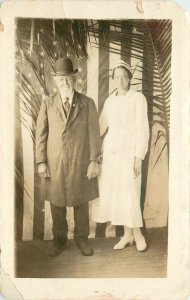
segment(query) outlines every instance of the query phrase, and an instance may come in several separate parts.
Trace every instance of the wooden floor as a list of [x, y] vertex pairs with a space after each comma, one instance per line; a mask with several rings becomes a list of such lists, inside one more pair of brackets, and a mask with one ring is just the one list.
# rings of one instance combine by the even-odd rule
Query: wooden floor
[[16, 277], [25, 278], [99, 278], [116, 278], [120, 277], [143, 278], [159, 278], [167, 276], [167, 231], [165, 228], [147, 230], [146, 238], [148, 242], [149, 246], [147, 251], [139, 253], [134, 246], [129, 246], [122, 250], [114, 251], [113, 246], [118, 240], [118, 238], [102, 238], [90, 239], [90, 243], [94, 248], [95, 253], [94, 256], [88, 257], [84, 257], [76, 247], [73, 240], [69, 240], [67, 247], [58, 257], [52, 258], [48, 256], [48, 251], [51, 246], [52, 241], [39, 241], [17, 242], [16, 251]]

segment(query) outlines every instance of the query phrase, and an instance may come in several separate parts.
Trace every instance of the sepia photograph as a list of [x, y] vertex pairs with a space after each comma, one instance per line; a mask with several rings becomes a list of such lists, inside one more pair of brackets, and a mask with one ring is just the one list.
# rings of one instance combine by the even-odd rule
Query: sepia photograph
[[168, 188], [169, 160], [170, 95], [172, 91], [171, 68], [172, 20], [124, 20], [34, 19], [16, 18], [15, 53], [15, 79], [16, 83], [15, 104], [15, 229], [16, 247], [15, 251], [16, 277], [46, 277], [50, 278], [63, 277], [167, 277]]
[[0, 58], [0, 99], [2, 144], [0, 148], [2, 161], [1, 174], [1, 223], [2, 227], [1, 244], [1, 276], [2, 294], [11, 300], [121, 300], [143, 299], [166, 300], [186, 299], [189, 292], [189, 194], [190, 104], [189, 69], [190, 65], [189, 48], [189, 20], [182, 9], [170, 1], [33, 1], [20, 1], [16, 3], [11, 0], [1, 6], [0, 46], [2, 54]]

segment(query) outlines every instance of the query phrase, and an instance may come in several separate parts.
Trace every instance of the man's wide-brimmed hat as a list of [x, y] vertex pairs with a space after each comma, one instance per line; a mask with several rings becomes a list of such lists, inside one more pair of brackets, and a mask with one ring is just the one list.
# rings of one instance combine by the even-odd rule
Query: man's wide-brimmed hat
[[73, 70], [73, 65], [72, 61], [68, 58], [58, 58], [60, 59], [56, 60], [55, 65], [55, 72], [51, 72], [52, 75], [57, 76], [64, 76], [77, 73], [78, 71], [78, 69]]
[[[131, 69], [130, 65], [123, 60], [119, 60], [121, 61], [118, 61], [113, 70], [113, 72], [114, 74], [114, 70], [119, 67], [123, 67], [129, 71], [131, 75], [131, 78], [133, 74]], [[113, 78], [113, 73], [112, 76]]]

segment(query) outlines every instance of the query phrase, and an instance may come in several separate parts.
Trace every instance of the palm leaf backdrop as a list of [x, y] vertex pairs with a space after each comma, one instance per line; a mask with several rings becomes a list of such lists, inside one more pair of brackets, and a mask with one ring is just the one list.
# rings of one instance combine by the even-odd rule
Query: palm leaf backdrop
[[[134, 76], [137, 85], [142, 86], [142, 91], [145, 95], [148, 101], [149, 107], [149, 118], [151, 126], [159, 125], [159, 129], [154, 146], [155, 148], [161, 137], [165, 142], [159, 157], [166, 146], [169, 153], [169, 126], [170, 106], [171, 84], [170, 70], [171, 66], [171, 35], [172, 25], [170, 20], [135, 20], [119, 21], [111, 20], [107, 21], [65, 20], [18, 19], [17, 24], [17, 76], [18, 88], [22, 97], [26, 111], [31, 115], [35, 123], [41, 101], [41, 94], [47, 95], [51, 92], [48, 87], [49, 83], [47, 76], [47, 72], [54, 67], [54, 62], [56, 58], [69, 55], [71, 52], [77, 59], [88, 58], [86, 43], [87, 38], [93, 35], [95, 42], [90, 44], [95, 47], [98, 46], [98, 39], [100, 32], [99, 28], [96, 24], [104, 23], [110, 27], [109, 32], [103, 32], [104, 41], [107, 48], [107, 41], [111, 42], [112, 46], [108, 48], [110, 52], [119, 54], [128, 61], [134, 57], [142, 63], [136, 66], [136, 70], [142, 73], [142, 77], [138, 78]], [[28, 76], [27, 66], [30, 68], [36, 80], [31, 80]], [[125, 40], [125, 46], [118, 50], [118, 45]], [[122, 30], [125, 25], [126, 31]], [[24, 67], [25, 73], [21, 71]]]
[[[172, 24], [170, 20], [70, 20], [56, 19], [52, 20], [46, 19], [23, 19], [19, 18], [16, 22], [16, 91], [15, 95], [16, 103], [16, 127], [17, 145], [20, 145], [18, 141], [21, 141], [21, 123], [27, 128], [35, 145], [35, 125], [42, 98], [46, 95], [51, 94], [55, 88], [52, 84], [51, 79], [49, 74], [54, 68], [55, 59], [64, 56], [70, 56], [75, 57], [77, 63], [83, 66], [88, 58], [87, 47], [87, 41], [90, 41], [92, 47], [99, 47], [99, 38], [101, 34], [101, 47], [107, 51], [118, 54], [130, 64], [133, 58], [138, 62], [133, 68], [133, 83], [137, 89], [145, 95], [148, 102], [149, 121], [151, 128], [157, 127], [157, 135], [152, 147], [156, 150], [161, 141], [162, 146], [155, 160], [155, 166], [166, 148], [169, 156], [170, 97], [171, 93], [171, 79], [170, 75], [171, 63], [171, 40]], [[23, 179], [23, 167], [19, 156], [22, 152], [15, 149], [16, 167], [16, 190], [19, 191], [24, 183]], [[22, 116], [22, 111], [33, 119], [30, 125], [27, 120]], [[148, 162], [149, 158], [147, 158], [147, 163], [146, 176], [148, 171]], [[80, 90], [85, 93], [85, 86]], [[102, 109], [103, 100], [99, 108]], [[85, 72], [83, 76], [87, 76]]]
[[[110, 52], [119, 54], [120, 52], [122, 58], [130, 62], [130, 58], [136, 58], [141, 64], [137, 65], [137, 70], [142, 73], [142, 77], [139, 78], [135, 77], [135, 71], [134, 73], [134, 77], [137, 81], [136, 85], [142, 86], [142, 90], [138, 89], [143, 92], [147, 99], [149, 107], [149, 119], [151, 126], [159, 125], [159, 128], [156, 141], [154, 142], [154, 148], [162, 137], [164, 144], [155, 162], [156, 164], [166, 146], [169, 154], [169, 134], [170, 106], [171, 84], [171, 78], [170, 74], [171, 70], [171, 40], [172, 24], [170, 20], [129, 20], [127, 21], [109, 21], [110, 30], [109, 34], [104, 33], [105, 42], [105, 46], [108, 39], [112, 43], [112, 47], [108, 47]], [[99, 30], [95, 28], [93, 21], [88, 30], [98, 38], [99, 34]], [[117, 48], [125, 40], [125, 47]], [[127, 30], [122, 30], [124, 26]], [[95, 42], [94, 46], [98, 46]], [[107, 23], [108, 21], [102, 21]]]

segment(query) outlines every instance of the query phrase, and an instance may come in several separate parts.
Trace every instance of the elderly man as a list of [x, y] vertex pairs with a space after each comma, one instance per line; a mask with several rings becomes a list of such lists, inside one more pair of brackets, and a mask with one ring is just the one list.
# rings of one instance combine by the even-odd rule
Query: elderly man
[[58, 88], [58, 93], [46, 98], [42, 103], [37, 121], [36, 136], [36, 159], [38, 166], [38, 174], [46, 179], [53, 223], [53, 246], [49, 254], [51, 256], [57, 256], [64, 250], [67, 240], [68, 227], [66, 217], [66, 207], [74, 207], [74, 220], [75, 224], [74, 233], [74, 239], [77, 246], [83, 255], [88, 256], [93, 255], [93, 250], [89, 244], [88, 240], [89, 230], [89, 210], [88, 205], [89, 201], [95, 199], [98, 195], [97, 177], [98, 173], [98, 160], [100, 153], [100, 141], [98, 117], [94, 102], [93, 100], [74, 90], [75, 77], [78, 70], [73, 68], [72, 60], [65, 58], [59, 58], [55, 64], [55, 71], [52, 75]]

